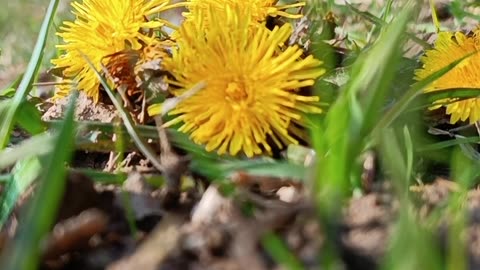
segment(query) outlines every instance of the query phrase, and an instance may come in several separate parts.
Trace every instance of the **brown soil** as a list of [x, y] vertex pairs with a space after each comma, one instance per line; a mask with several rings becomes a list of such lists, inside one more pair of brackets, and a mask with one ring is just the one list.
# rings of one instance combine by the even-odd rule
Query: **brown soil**
[[[278, 198], [279, 188], [273, 197], [270, 190], [268, 196], [239, 186], [234, 196], [223, 196], [217, 186], [209, 185], [204, 192], [194, 189], [182, 191], [178, 204], [167, 209], [162, 204], [162, 193], [149, 186], [141, 174], [132, 172], [124, 186], [123, 192], [117, 187], [95, 186], [89, 178], [77, 173], [70, 174], [66, 193], [54, 228], [48, 237], [42, 253], [42, 269], [168, 269], [282, 269], [262, 246], [262, 240], [266, 233], [275, 232], [307, 269], [321, 269], [326, 236], [312, 205], [306, 195], [299, 196], [295, 201], [285, 202]], [[400, 205], [392, 195], [386, 184], [379, 184], [378, 190], [352, 199], [345, 207], [342, 219], [334, 232], [340, 258], [346, 269], [377, 269], [386, 251], [397, 218]], [[453, 182], [439, 179], [431, 184], [412, 187], [412, 194], [417, 200], [416, 212], [420, 218], [426, 220], [435, 209], [442, 208], [449, 196], [459, 190]], [[469, 235], [468, 248], [471, 270], [479, 266], [480, 256], [478, 250], [480, 235], [480, 191], [472, 190], [466, 200], [468, 223], [465, 233]], [[7, 226], [2, 233], [4, 247], [8, 249], [8, 240], [15, 234], [18, 214], [33, 193], [31, 189], [19, 203]], [[134, 222], [136, 229], [133, 234], [124, 207], [125, 191], [129, 199], [132, 212], [130, 216]], [[439, 242], [444, 244], [449, 221], [446, 217], [446, 222], [437, 227]], [[300, 186], [284, 186], [292, 192], [302, 193]], [[245, 212], [247, 204], [253, 208]]]

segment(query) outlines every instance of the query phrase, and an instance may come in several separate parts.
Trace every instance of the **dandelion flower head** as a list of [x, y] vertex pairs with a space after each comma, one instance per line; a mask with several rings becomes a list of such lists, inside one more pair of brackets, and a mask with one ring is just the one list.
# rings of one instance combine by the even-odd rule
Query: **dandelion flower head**
[[[169, 126], [181, 123], [180, 132], [189, 133], [194, 142], [205, 145], [207, 151], [217, 150], [219, 154], [227, 153], [235, 155], [242, 151], [249, 157], [266, 152], [271, 153], [271, 147], [267, 141], [269, 137], [280, 149], [284, 144], [299, 143], [291, 134], [293, 130], [292, 123], [304, 124], [302, 114], [307, 113], [318, 113], [322, 111], [316, 106], [318, 96], [304, 96], [297, 93], [300, 88], [313, 85], [316, 78], [325, 72], [320, 68], [321, 62], [311, 56], [302, 59], [303, 51], [297, 46], [282, 46], [293, 31], [289, 23], [271, 30], [260, 24], [253, 32], [251, 26], [251, 17], [236, 15], [242, 12], [227, 6], [229, 14], [227, 21], [212, 14], [196, 17], [194, 22], [185, 22], [179, 29], [180, 38], [172, 52], [172, 57], [164, 60], [165, 68], [171, 72], [175, 79], [169, 85], [175, 85], [179, 88], [173, 91], [175, 95], [179, 96], [200, 83], [205, 81], [206, 87], [179, 103], [170, 113], [174, 118], [165, 124]], [[211, 24], [209, 28], [204, 28], [206, 21]]]
[[149, 30], [159, 28], [167, 23], [161, 20], [147, 20], [149, 16], [177, 6], [179, 4], [170, 4], [168, 0], [124, 0], [120, 1], [114, 0], [83, 0], [82, 3], [72, 2], [73, 14], [77, 17], [73, 22], [67, 21], [60, 28], [59, 36], [63, 38], [64, 44], [58, 45], [63, 54], [52, 61], [56, 68], [63, 70], [63, 77], [70, 79], [76, 78], [77, 88], [98, 102], [99, 94], [98, 90], [99, 82], [94, 71], [90, 68], [85, 56], [97, 70], [101, 69], [102, 64], [106, 64], [108, 56], [124, 50], [140, 50], [144, 44], [150, 44], [155, 41]]
[[[426, 51], [425, 55], [421, 58], [423, 65], [421, 69], [416, 70], [416, 79], [421, 80], [454, 62], [470, 54], [475, 53], [458, 64], [444, 75], [425, 88], [424, 92], [438, 91], [457, 88], [480, 88], [480, 54], [476, 53], [480, 48], [480, 30], [476, 29], [472, 35], [466, 35], [460, 32], [440, 32], [436, 41], [433, 49]], [[436, 101], [440, 103], [450, 102], [446, 106], [446, 113], [450, 115], [450, 122], [453, 124], [460, 120], [463, 121], [469, 120], [470, 124], [480, 120], [480, 98], [471, 98], [457, 101], [450, 99]], [[436, 108], [436, 105], [431, 108]]]
[[233, 0], [189, 0], [189, 12], [184, 14], [187, 20], [201, 15], [197, 12], [204, 10], [203, 11], [210, 9], [219, 16], [226, 14], [229, 9], [228, 7], [232, 7], [239, 5], [241, 10], [245, 10], [249, 12], [253, 19], [253, 22], [262, 22], [266, 20], [268, 16], [273, 17], [282, 16], [280, 17], [295, 18], [300, 18], [302, 15], [288, 13], [286, 10], [290, 8], [297, 8], [305, 5], [304, 1], [292, 4], [282, 5], [277, 5], [278, 0], [245, 0], [241, 1]]

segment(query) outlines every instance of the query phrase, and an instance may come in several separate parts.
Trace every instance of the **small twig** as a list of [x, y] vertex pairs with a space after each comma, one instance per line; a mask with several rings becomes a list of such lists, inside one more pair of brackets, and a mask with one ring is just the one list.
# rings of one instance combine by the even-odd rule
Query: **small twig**
[[478, 134], [480, 137], [480, 121], [476, 121], [474, 124], [477, 132], [477, 136]]
[[105, 167], [104, 171], [108, 172], [112, 172], [115, 165], [116, 162], [117, 164], [117, 161], [121, 154], [120, 153], [114, 154], [116, 153], [112, 151], [111, 153], [110, 151], [109, 159]]
[[476, 128], [477, 123], [473, 124], [464, 125], [454, 128], [448, 130], [448, 132], [454, 133], [455, 132], [465, 130], [471, 128], [473, 126], [475, 126]]
[[121, 168], [129, 166], [130, 163], [132, 159], [136, 154], [136, 152], [132, 152], [128, 154], [124, 160], [120, 163], [119, 167], [121, 167]]
[[168, 137], [166, 130], [163, 126], [163, 121], [161, 117], [159, 116], [155, 116], [154, 119], [156, 124], [157, 130], [159, 136], [160, 148], [161, 154], [166, 153], [168, 154], [172, 152], [172, 148], [169, 140]]
[[164, 167], [163, 173], [166, 180], [167, 186], [167, 193], [174, 197], [177, 197], [180, 191], [181, 181], [181, 177], [184, 171], [186, 171], [188, 159], [179, 155], [173, 151], [166, 130], [163, 126], [163, 122], [161, 116], [157, 114], [154, 118], [159, 136], [160, 152], [160, 162]]

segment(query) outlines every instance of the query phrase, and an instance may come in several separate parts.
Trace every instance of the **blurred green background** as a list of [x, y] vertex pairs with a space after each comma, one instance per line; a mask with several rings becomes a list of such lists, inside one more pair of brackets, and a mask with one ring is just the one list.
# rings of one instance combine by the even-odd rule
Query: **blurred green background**
[[[17, 76], [21, 74], [26, 65], [36, 41], [39, 29], [49, 2], [48, 0], [26, 0], [12, 1], [2, 0], [0, 11], [0, 47], [1, 51], [0, 60], [0, 90], [11, 83]], [[50, 31], [43, 62], [43, 70], [49, 67], [49, 60], [56, 55], [56, 51], [54, 46], [58, 41], [55, 35], [55, 28], [58, 28], [62, 18], [69, 16], [69, 6], [70, 0], [60, 1], [54, 27]]]

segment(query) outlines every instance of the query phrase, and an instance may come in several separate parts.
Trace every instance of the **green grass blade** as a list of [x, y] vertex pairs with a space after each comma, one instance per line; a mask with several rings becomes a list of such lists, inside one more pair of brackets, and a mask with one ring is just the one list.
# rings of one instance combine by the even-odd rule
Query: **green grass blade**
[[283, 161], [269, 160], [243, 160], [241, 161], [232, 161], [226, 162], [220, 166], [223, 169], [224, 173], [230, 174], [236, 171], [243, 171], [253, 175], [274, 177], [279, 178], [285, 178], [292, 179], [303, 180], [305, 176], [305, 167], [302, 165], [300, 165]]
[[269, 232], [264, 235], [261, 240], [262, 245], [267, 251], [275, 260], [277, 262], [281, 265], [286, 269], [293, 270], [300, 270], [304, 269], [301, 263], [297, 257], [290, 251], [286, 245], [278, 236], [273, 233]]
[[18, 88], [22, 80], [24, 73], [22, 73], [7, 87], [3, 90], [2, 90], [0, 95], [3, 96], [9, 97], [13, 97], [15, 90], [16, 89]]
[[9, 141], [11, 131], [13, 127], [17, 111], [24, 100], [30, 91], [34, 80], [42, 62], [43, 52], [47, 39], [49, 27], [53, 20], [59, 1], [60, 0], [51, 0], [46, 12], [43, 22], [40, 29], [36, 45], [35, 45], [32, 56], [22, 79], [9, 107], [6, 114], [1, 123], [0, 128], [0, 149], [5, 148]]
[[6, 100], [1, 100], [0, 103], [0, 119], [3, 119], [8, 109], [10, 104], [10, 100], [8, 99], [4, 99]]
[[46, 130], [45, 126], [42, 121], [40, 113], [33, 103], [24, 100], [21, 104], [17, 112], [16, 119], [18, 125], [31, 134], [36, 135]]
[[406, 170], [405, 181], [407, 186], [410, 182], [410, 178], [413, 176], [414, 154], [414, 147], [412, 135], [409, 130], [407, 126], [404, 126], [403, 133], [404, 140], [405, 144], [406, 158], [406, 165], [407, 165]]
[[76, 173], [80, 173], [91, 179], [93, 182], [105, 184], [119, 184], [121, 185], [127, 178], [127, 174], [122, 172], [112, 173], [90, 169], [80, 168], [76, 169], [71, 169], [68, 171]]
[[193, 159], [190, 165], [190, 169], [194, 172], [204, 176], [210, 179], [222, 180], [227, 178], [236, 172], [240, 171], [257, 176], [266, 176], [281, 179], [288, 179], [301, 181], [305, 179], [306, 171], [305, 166], [283, 161], [269, 160], [227, 160], [221, 161], [202, 158], [197, 159]]
[[453, 89], [446, 89], [438, 91], [434, 91], [421, 94], [427, 103], [431, 105], [433, 102], [444, 99], [464, 99], [480, 97], [480, 88], [457, 88]]
[[429, 0], [430, 8], [432, 15], [432, 19], [436, 29], [437, 34], [439, 31], [440, 33], [440, 23], [437, 14], [434, 2], [433, 0]]
[[74, 146], [74, 140], [75, 128], [73, 118], [76, 98], [78, 94], [76, 91], [75, 94], [71, 95], [69, 107], [65, 115], [65, 119], [63, 124], [56, 134], [56, 138], [55, 145], [52, 152], [47, 158], [44, 169], [44, 173], [40, 180], [37, 192], [32, 200], [26, 215], [22, 217], [18, 233], [12, 247], [3, 254], [2, 261], [2, 269], [8, 269], [25, 270], [36, 269], [38, 264], [41, 240], [50, 229], [53, 223], [64, 191], [65, 185], [66, 170], [64, 164], [70, 160]]
[[384, 10], [383, 8], [381, 16], [380, 18], [384, 21], [391, 15], [392, 7], [394, 1], [392, 0], [388, 0], [386, 4], [385, 5]]
[[458, 145], [472, 143], [480, 143], [480, 137], [476, 136], [474, 137], [457, 138], [450, 140], [448, 140], [436, 143], [426, 145], [417, 147], [416, 150], [418, 152], [422, 152], [439, 150]]
[[41, 134], [30, 138], [11, 148], [7, 148], [0, 152], [0, 171], [10, 166], [14, 165], [17, 161], [34, 156], [44, 155], [50, 152], [53, 148], [54, 139], [51, 135], [47, 134]]
[[440, 243], [436, 242], [434, 233], [431, 228], [427, 228], [418, 222], [418, 217], [411, 212], [411, 204], [401, 206], [397, 224], [396, 224], [391, 237], [388, 253], [384, 256], [382, 266], [378, 269], [387, 270], [406, 270], [429, 269], [445, 269], [439, 248]]
[[[431, 107], [435, 101], [435, 105], [441, 105], [445, 106], [452, 103], [459, 101], [464, 100], [471, 98], [478, 98], [480, 95], [480, 88], [453, 88], [439, 91], [435, 91], [424, 93], [418, 96], [417, 95], [418, 102], [414, 101], [412, 103], [417, 105], [412, 106], [412, 107], [405, 110], [409, 112], [426, 109]], [[444, 102], [440, 102], [440, 100], [445, 100]]]
[[12, 171], [12, 179], [5, 188], [5, 190], [2, 195], [1, 201], [0, 220], [0, 228], [2, 227], [13, 209], [19, 197], [30, 185], [40, 174], [41, 170], [41, 165], [38, 157], [28, 157], [16, 163]]
[[405, 195], [408, 189], [408, 182], [403, 180], [409, 177], [405, 174], [408, 170], [407, 159], [404, 155], [403, 147], [400, 144], [397, 135], [392, 128], [390, 128], [383, 131], [382, 134], [380, 147], [381, 153], [382, 158], [385, 164], [387, 170], [393, 179], [398, 192], [401, 196]]
[[384, 103], [393, 79], [396, 69], [395, 65], [401, 57], [401, 46], [405, 27], [410, 18], [409, 12], [413, 10], [411, 4], [388, 26], [376, 44], [358, 58], [352, 68], [351, 78], [340, 96], [327, 113], [325, 125], [314, 132], [314, 139], [320, 175], [318, 177], [318, 195], [325, 204], [326, 208], [338, 206], [339, 196], [345, 196], [351, 189], [351, 172], [355, 171], [354, 167], [355, 161], [366, 143], [367, 137], [373, 127], [378, 120], [380, 111]]

